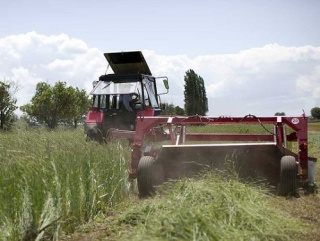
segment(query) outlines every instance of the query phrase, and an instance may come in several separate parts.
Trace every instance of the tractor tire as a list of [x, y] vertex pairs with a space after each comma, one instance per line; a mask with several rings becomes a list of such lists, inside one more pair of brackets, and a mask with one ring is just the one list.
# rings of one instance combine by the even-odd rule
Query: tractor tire
[[297, 183], [297, 164], [294, 156], [284, 156], [281, 158], [280, 177], [279, 190], [279, 195], [285, 196], [292, 195], [296, 195]]
[[140, 159], [137, 171], [137, 180], [139, 195], [140, 198], [143, 198], [151, 196], [155, 194], [154, 181], [154, 175], [155, 169], [154, 171], [155, 165], [155, 159], [151, 156], [144, 156]]

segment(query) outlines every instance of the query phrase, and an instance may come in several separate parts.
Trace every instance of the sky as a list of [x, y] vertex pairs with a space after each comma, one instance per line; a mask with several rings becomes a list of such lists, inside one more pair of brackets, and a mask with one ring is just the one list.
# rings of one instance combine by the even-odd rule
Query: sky
[[53, 86], [57, 81], [64, 81], [69, 85], [90, 91], [94, 80], [107, 71], [107, 63], [102, 53], [125, 51], [142, 51], [151, 71], [154, 76], [167, 76], [169, 80], [170, 92], [162, 97], [162, 101], [183, 107], [184, 103], [184, 77], [187, 70], [192, 69], [204, 79], [209, 107], [208, 116], [243, 116], [249, 114], [260, 116], [272, 116], [277, 112], [285, 112], [287, 116], [300, 116], [304, 111], [308, 116], [312, 107], [320, 107], [320, 0], [201, 0], [197, 1], [185, 0], [152, 0], [90, 0], [54, 0], [0, 0], [0, 80], [17, 82], [21, 88], [15, 95], [18, 106], [29, 103], [35, 92], [36, 84], [42, 80]]

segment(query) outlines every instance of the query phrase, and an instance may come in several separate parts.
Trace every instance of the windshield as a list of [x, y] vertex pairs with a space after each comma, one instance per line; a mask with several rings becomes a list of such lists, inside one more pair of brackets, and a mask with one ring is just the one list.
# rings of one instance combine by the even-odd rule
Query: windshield
[[100, 81], [102, 82], [98, 82], [98, 83], [95, 87], [90, 93], [92, 95], [109, 95], [124, 94], [135, 93], [139, 93], [140, 85], [141, 84], [137, 82], [117, 83], [112, 82], [108, 82]]
[[93, 106], [96, 107], [106, 109], [120, 109], [125, 96], [129, 94], [135, 94], [139, 97], [137, 103], [144, 107], [151, 107], [152, 109], [159, 108], [159, 105], [157, 100], [155, 87], [155, 83], [147, 78], [143, 78], [142, 83], [137, 81], [131, 82], [124, 82], [120, 83], [109, 81], [99, 81], [94, 88], [90, 93], [93, 97]]
[[158, 103], [156, 99], [154, 87], [154, 84], [146, 79], [145, 80], [144, 78], [143, 83], [147, 91], [149, 98], [150, 105], [154, 108], [158, 108]]

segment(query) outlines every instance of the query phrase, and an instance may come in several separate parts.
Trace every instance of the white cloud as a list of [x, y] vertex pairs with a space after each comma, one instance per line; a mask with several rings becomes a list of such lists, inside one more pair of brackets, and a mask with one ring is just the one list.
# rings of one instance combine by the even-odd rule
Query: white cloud
[[168, 57], [164, 56], [155, 63], [152, 63], [153, 67], [160, 66], [159, 62], [164, 63], [173, 58], [183, 59], [183, 63], [178, 64], [175, 68], [181, 71], [171, 72], [172, 66], [167, 66], [167, 72], [164, 68], [160, 71], [172, 74], [171, 83], [174, 82], [174, 87], [180, 86], [179, 91], [173, 90], [173, 100], [180, 100], [179, 104], [183, 104], [183, 75], [185, 71], [191, 68], [204, 79], [209, 100], [209, 114], [214, 115], [242, 115], [250, 113], [260, 115], [272, 115], [276, 112], [283, 111], [288, 115], [299, 115], [303, 109], [307, 112], [318, 104], [320, 83], [320, 47], [307, 46], [297, 47], [286, 47], [275, 44], [271, 44], [258, 48], [254, 48], [241, 51], [235, 54], [199, 56], [193, 59], [177, 56], [172, 56]]
[[33, 95], [35, 88], [36, 84], [42, 80], [35, 75], [34, 73], [29, 73], [31, 72], [27, 69], [23, 67], [19, 67], [11, 69], [11, 75], [10, 79], [16, 81], [17, 85], [22, 87], [22, 89], [16, 93], [16, 97], [18, 101], [18, 105], [20, 103], [24, 104], [29, 102]]
[[298, 77], [296, 82], [296, 86], [299, 92], [300, 91], [305, 92], [310, 94], [312, 97], [316, 98], [320, 98], [320, 65], [318, 65], [310, 72], [305, 75], [302, 75]]
[[22, 105], [28, 103], [35, 92], [36, 84], [41, 81], [45, 81], [53, 85], [58, 81], [65, 81], [69, 85], [75, 86], [89, 90], [91, 86], [92, 81], [96, 79], [105, 69], [107, 64], [101, 51], [95, 48], [89, 48], [86, 43], [78, 39], [71, 39], [68, 35], [64, 34], [48, 36], [43, 35], [32, 32], [29, 33], [9, 36], [0, 40], [0, 79], [8, 79], [18, 82], [22, 89], [17, 93], [18, 105]]
[[[308, 113], [312, 107], [320, 106], [320, 47], [311, 46], [287, 47], [276, 44], [270, 44], [257, 48], [248, 49], [232, 54], [208, 55], [191, 58], [186, 55], [176, 55], [170, 56], [160, 55], [151, 50], [142, 50], [152, 73], [156, 76], [168, 76], [170, 84], [170, 91], [168, 95], [161, 97], [165, 101], [183, 107], [184, 75], [187, 70], [192, 69], [204, 79], [209, 101], [209, 115], [244, 115], [249, 113], [259, 115], [272, 115], [276, 112], [282, 111], [289, 115], [300, 115], [303, 109]], [[17, 94], [18, 106], [29, 102], [34, 93], [36, 85], [39, 81], [47, 81], [50, 85], [60, 80], [65, 81], [70, 85], [86, 89], [89, 93], [93, 81], [106, 72], [107, 64], [102, 52], [98, 49], [88, 47], [86, 43], [79, 39], [74, 39], [65, 34], [48, 36], [39, 34], [35, 32], [30, 32], [25, 34], [15, 35], [0, 39], [0, 79], [10, 79], [19, 82], [22, 88]]]

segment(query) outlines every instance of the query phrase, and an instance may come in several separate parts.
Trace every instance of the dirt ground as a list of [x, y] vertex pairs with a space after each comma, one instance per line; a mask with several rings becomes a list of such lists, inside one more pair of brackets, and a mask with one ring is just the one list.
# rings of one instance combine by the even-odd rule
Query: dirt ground
[[277, 207], [277, 208], [282, 210], [292, 216], [300, 219], [308, 228], [308, 232], [305, 234], [300, 234], [296, 236], [294, 240], [306, 241], [310, 241], [312, 240], [316, 241], [320, 240], [320, 194], [315, 194], [313, 195], [302, 195], [298, 198], [292, 197], [291, 198], [275, 197], [274, 203]]

